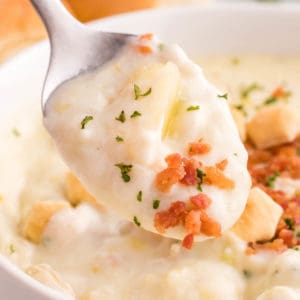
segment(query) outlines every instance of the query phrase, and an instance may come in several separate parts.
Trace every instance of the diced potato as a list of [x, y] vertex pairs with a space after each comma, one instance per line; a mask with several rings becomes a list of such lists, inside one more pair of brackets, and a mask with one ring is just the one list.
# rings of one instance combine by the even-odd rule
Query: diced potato
[[69, 203], [64, 201], [42, 201], [36, 203], [32, 205], [31, 209], [27, 217], [24, 222], [22, 230], [23, 236], [28, 239], [35, 243], [40, 243], [43, 232], [49, 221], [54, 214], [62, 210], [70, 207]]
[[274, 236], [276, 229], [278, 223], [282, 214], [283, 210], [272, 198], [259, 188], [255, 187], [251, 189], [247, 203], [245, 209], [243, 213], [239, 219], [232, 228], [231, 230], [244, 240], [250, 242], [265, 240], [269, 240]]
[[84, 202], [88, 202], [94, 205], [99, 206], [96, 201], [96, 200], [83, 186], [76, 176], [69, 172], [66, 175], [65, 193], [68, 201], [72, 204], [70, 205], [76, 206], [81, 203]]
[[231, 113], [237, 127], [240, 137], [242, 141], [245, 141], [246, 137], [246, 119], [242, 112], [233, 106], [231, 106], [230, 109], [231, 109]]
[[275, 105], [271, 106], [267, 106], [257, 112], [247, 125], [247, 134], [252, 141], [258, 149], [263, 149], [274, 146], [294, 140], [300, 131], [300, 120], [299, 113], [297, 114], [293, 109], [286, 105]]
[[49, 265], [45, 264], [40, 264], [36, 265], [32, 265], [30, 266], [26, 269], [26, 273], [38, 281], [45, 285], [49, 287], [57, 290], [63, 293], [68, 296], [75, 297], [74, 291], [70, 285], [64, 281], [62, 279], [59, 274], [52, 269]]

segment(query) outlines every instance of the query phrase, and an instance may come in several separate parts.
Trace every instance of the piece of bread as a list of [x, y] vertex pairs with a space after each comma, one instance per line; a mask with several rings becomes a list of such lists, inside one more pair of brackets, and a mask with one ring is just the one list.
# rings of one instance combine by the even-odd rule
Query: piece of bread
[[231, 113], [237, 127], [241, 140], [244, 141], [246, 140], [246, 119], [242, 112], [233, 106], [230, 106]]
[[300, 131], [300, 120], [299, 111], [298, 113], [287, 105], [270, 105], [272, 106], [267, 106], [258, 111], [246, 126], [247, 134], [250, 139], [258, 149], [263, 149], [293, 141], [296, 137]]
[[271, 239], [274, 235], [276, 230], [277, 225], [279, 221], [283, 211], [281, 207], [268, 195], [264, 191], [257, 187], [251, 189], [245, 209], [242, 215], [231, 229], [234, 233], [247, 242], [251, 242], [267, 240]]
[[70, 207], [69, 203], [65, 201], [41, 201], [36, 203], [32, 206], [30, 211], [23, 224], [22, 233], [24, 237], [35, 243], [40, 243], [43, 232], [49, 221], [53, 215], [62, 210]]
[[65, 189], [65, 194], [67, 199], [70, 203], [71, 205], [76, 206], [83, 202], [89, 202], [89, 203], [98, 207], [101, 205], [97, 204], [96, 200], [85, 188], [81, 183], [76, 176], [70, 172], [66, 174]]

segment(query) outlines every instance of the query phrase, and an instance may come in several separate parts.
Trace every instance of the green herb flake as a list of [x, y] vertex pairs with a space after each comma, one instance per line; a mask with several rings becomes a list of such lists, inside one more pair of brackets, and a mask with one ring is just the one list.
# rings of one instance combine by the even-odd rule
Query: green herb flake
[[202, 170], [198, 169], [196, 169], [197, 176], [199, 180], [198, 182], [197, 189], [200, 191], [202, 191], [202, 187], [203, 179], [206, 175]]
[[129, 174], [133, 166], [132, 165], [128, 165], [121, 163], [116, 164], [114, 165], [119, 168], [121, 172], [121, 176], [124, 182], [129, 182], [131, 180], [131, 176], [130, 178]]
[[200, 106], [198, 105], [196, 106], [189, 106], [187, 109], [187, 111], [193, 111], [201, 109], [200, 108]]
[[144, 97], [150, 94], [151, 94], [152, 90], [151, 86], [146, 92], [142, 93], [141, 89], [140, 88], [137, 84], [134, 84], [134, 88], [135, 100], [137, 100], [141, 97]]
[[9, 248], [10, 252], [10, 254], [16, 253], [15, 252], [16, 250], [14, 244], [10, 244]]
[[224, 93], [226, 94], [221, 94], [217, 95], [218, 98], [222, 98], [226, 100], [228, 100], [228, 93]]
[[276, 103], [278, 100], [278, 98], [272, 96], [268, 98], [263, 102], [264, 105], [268, 105]]
[[255, 82], [251, 84], [245, 88], [241, 90], [241, 97], [244, 98], [248, 98], [252, 92], [259, 90], [262, 90], [263, 89], [262, 86], [261, 86]]
[[252, 277], [252, 273], [248, 270], [244, 269], [243, 272], [244, 277], [247, 279], [251, 278]]
[[15, 137], [20, 137], [21, 135], [20, 131], [16, 128], [14, 128], [13, 127], [12, 132]]
[[277, 170], [273, 175], [269, 176], [266, 180], [266, 186], [272, 188], [274, 188], [275, 183], [276, 179], [280, 176], [280, 174]]
[[138, 117], [142, 115], [139, 111], [135, 111], [131, 114], [130, 118], [134, 118]]
[[293, 231], [295, 228], [293, 219], [289, 218], [285, 218], [284, 221], [288, 228], [288, 229]]
[[236, 153], [232, 154], [235, 156], [238, 156], [238, 154]]
[[118, 136], [114, 139], [118, 142], [123, 142], [124, 140], [122, 137]]
[[139, 228], [141, 225], [141, 224], [137, 217], [135, 216], [134, 215], [133, 221]]
[[297, 232], [296, 237], [300, 238], [300, 232]]
[[81, 122], [81, 129], [85, 129], [87, 123], [93, 120], [93, 116], [88, 115], [90, 116], [85, 116]]
[[124, 110], [122, 110], [119, 116], [115, 118], [115, 120], [120, 121], [122, 123], [124, 123], [126, 120], [126, 118]]
[[154, 201], [153, 199], [153, 206], [152, 204], [153, 208], [154, 209], [158, 209], [160, 204], [160, 200], [155, 199]]
[[142, 202], [142, 200], [143, 194], [142, 196], [142, 191], [139, 191], [137, 195], [137, 201]]
[[165, 44], [161, 43], [158, 45], [158, 49], [161, 51], [163, 51], [165, 47]]
[[297, 156], [300, 156], [300, 148], [297, 148], [296, 151]]

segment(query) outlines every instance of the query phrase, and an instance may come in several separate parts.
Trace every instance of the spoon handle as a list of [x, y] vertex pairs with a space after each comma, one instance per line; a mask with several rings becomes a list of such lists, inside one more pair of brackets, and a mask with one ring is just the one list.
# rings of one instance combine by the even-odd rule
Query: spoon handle
[[80, 28], [82, 24], [79, 22], [69, 13], [60, 0], [30, 0], [32, 4], [36, 9], [40, 16], [43, 22], [46, 27], [49, 37], [51, 43], [53, 43], [56, 38], [60, 39], [65, 36], [71, 35], [79, 26]]

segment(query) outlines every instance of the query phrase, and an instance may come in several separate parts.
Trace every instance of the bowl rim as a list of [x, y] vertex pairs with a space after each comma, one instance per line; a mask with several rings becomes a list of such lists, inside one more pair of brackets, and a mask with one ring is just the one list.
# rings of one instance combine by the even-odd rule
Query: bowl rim
[[[174, 15], [187, 14], [210, 13], [217, 11], [221, 11], [229, 13], [236, 12], [251, 14], [259, 12], [266, 13], [286, 13], [299, 14], [300, 19], [300, 4], [294, 3], [253, 3], [255, 2], [239, 3], [234, 3], [212, 3], [201, 5], [180, 5], [173, 7], [166, 7], [142, 10], [115, 15], [100, 19], [98, 19], [88, 23], [92, 26], [101, 27], [109, 26], [117, 22], [123, 22], [133, 18], [146, 16], [148, 18], [155, 15], [159, 15], [162, 17], [167, 16], [170, 14]], [[0, 253], [0, 269], [4, 270], [8, 276], [11, 276], [16, 282], [20, 282], [32, 291], [37, 296], [44, 297], [48, 299], [69, 299], [67, 296], [39, 282], [27, 274], [20, 268], [7, 259], [4, 255]], [[47, 39], [26, 47], [0, 64], [0, 72], [6, 72], [6, 68], [12, 65], [18, 64], [18, 61], [24, 59], [33, 51], [39, 51], [48, 44]]]

